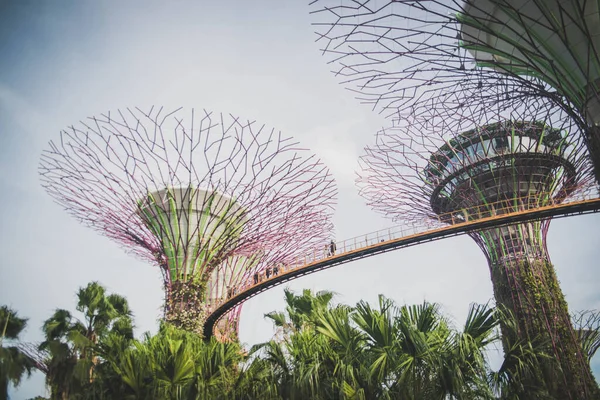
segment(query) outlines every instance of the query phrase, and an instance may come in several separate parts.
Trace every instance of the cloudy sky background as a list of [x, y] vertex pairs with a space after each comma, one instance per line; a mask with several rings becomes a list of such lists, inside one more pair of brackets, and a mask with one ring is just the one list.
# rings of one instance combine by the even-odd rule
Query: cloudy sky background
[[[8, 304], [30, 319], [25, 340], [41, 341], [41, 324], [57, 308], [75, 309], [75, 291], [94, 279], [128, 298], [136, 317], [136, 335], [157, 329], [163, 299], [160, 271], [125, 254], [119, 246], [70, 218], [40, 187], [37, 169], [39, 158], [48, 141], [58, 138], [59, 131], [89, 116], [130, 106], [196, 107], [228, 113], [269, 125], [297, 138], [302, 144], [317, 153], [331, 169], [339, 184], [339, 199], [334, 221], [336, 239], [344, 239], [390, 226], [389, 222], [371, 211], [357, 194], [354, 184], [358, 156], [386, 121], [361, 104], [335, 80], [318, 49], [305, 1], [191, 1], [97, 2], [0, 0], [0, 183], [2, 190], [0, 213], [0, 304]], [[337, 301], [352, 304], [361, 299], [374, 302], [381, 293], [401, 303], [440, 302], [446, 312], [462, 325], [470, 302], [485, 303], [493, 297], [485, 257], [469, 237], [458, 237], [402, 250], [359, 261], [296, 280], [288, 285], [292, 289], [332, 290], [338, 294]], [[598, 277], [600, 214], [556, 220], [550, 229], [548, 246], [571, 310], [599, 308]], [[240, 339], [249, 345], [270, 339], [273, 325], [263, 319], [263, 313], [283, 308], [283, 285], [246, 302], [242, 313]], [[37, 374], [13, 394], [16, 400], [44, 394], [43, 375]], [[595, 360], [596, 375], [600, 372], [600, 361]]]

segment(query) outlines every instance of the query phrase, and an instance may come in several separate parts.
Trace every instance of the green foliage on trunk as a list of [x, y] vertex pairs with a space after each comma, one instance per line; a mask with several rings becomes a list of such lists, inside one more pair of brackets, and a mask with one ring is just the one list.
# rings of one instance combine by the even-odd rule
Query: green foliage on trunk
[[166, 303], [165, 321], [177, 327], [186, 331], [196, 333], [201, 335], [203, 331], [203, 325], [206, 317], [205, 306], [206, 308], [205, 299], [206, 285], [208, 277], [201, 281], [195, 281], [191, 280], [187, 281], [182, 280], [173, 282], [170, 286]]
[[548, 356], [537, 360], [531, 373], [521, 383], [523, 393], [530, 393], [534, 390], [540, 392], [539, 398], [575, 399], [596, 398], [600, 397], [600, 392], [591, 371], [587, 358], [583, 353], [578, 337], [573, 327], [567, 305], [552, 264], [546, 260], [517, 260], [492, 267], [492, 278], [497, 305], [514, 319], [515, 325], [503, 323], [502, 327], [504, 351], [508, 353], [516, 343], [536, 343]]

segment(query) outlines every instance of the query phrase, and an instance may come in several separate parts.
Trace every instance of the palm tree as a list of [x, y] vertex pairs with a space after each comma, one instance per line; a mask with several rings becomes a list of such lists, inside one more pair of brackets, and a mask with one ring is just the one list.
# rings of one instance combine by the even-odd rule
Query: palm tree
[[232, 393], [239, 375], [241, 374], [240, 366], [246, 357], [239, 343], [235, 342], [227, 342], [221, 343], [212, 337], [210, 341], [204, 342], [197, 337], [193, 340], [195, 359], [195, 376], [194, 383], [192, 387], [192, 395], [198, 398], [217, 398], [228, 393]]
[[240, 379], [241, 372], [240, 367], [245, 357], [238, 343], [232, 342], [221, 343], [214, 339], [204, 342], [200, 336], [177, 328], [164, 322], [156, 335], [145, 334], [141, 341], [133, 340], [127, 342], [114, 336], [109, 336], [110, 340], [103, 340], [102, 360], [98, 366], [98, 381], [103, 388], [88, 399], [159, 399], [182, 400], [235, 398], [236, 389], [243, 397], [249, 388], [248, 384], [251, 380]]
[[[497, 312], [501, 321], [504, 335], [504, 360], [499, 370], [490, 373], [490, 384], [499, 398], [515, 400], [522, 399], [555, 399], [554, 393], [561, 388], [560, 381], [556, 379], [558, 366], [552, 351], [552, 343], [540, 336], [523, 339], [518, 339], [517, 331], [519, 327], [515, 317], [510, 310], [502, 309]], [[581, 346], [581, 356], [589, 364], [600, 346], [600, 314], [596, 311], [584, 311], [572, 316], [576, 336]]]
[[269, 374], [261, 374], [264, 380], [263, 387], [269, 389], [262, 395], [268, 398], [303, 399], [307, 398], [316, 399], [327, 399], [332, 397], [335, 390], [334, 369], [338, 362], [337, 357], [331, 346], [332, 342], [325, 336], [316, 332], [316, 327], [321, 315], [329, 310], [333, 292], [323, 291], [314, 294], [306, 288], [301, 295], [297, 295], [286, 288], [285, 292], [286, 312], [272, 312], [264, 315], [271, 320], [279, 330], [278, 339], [255, 346], [251, 350], [250, 354], [256, 356], [246, 372], [264, 371], [264, 366], [268, 365]]
[[277, 387], [279, 398], [346, 399], [446, 399], [479, 399], [494, 398], [487, 381], [489, 370], [484, 348], [497, 339], [496, 328], [498, 323], [494, 310], [486, 305], [472, 305], [462, 332], [452, 328], [436, 304], [424, 303], [420, 305], [398, 307], [390, 300], [380, 296], [377, 310], [364, 302], [359, 302], [356, 307], [330, 306], [330, 297], [322, 296], [322, 301], [316, 301], [312, 293], [304, 291], [299, 297], [286, 290], [286, 312], [266, 314], [280, 327], [287, 329], [287, 334], [282, 340], [265, 343], [254, 348], [261, 356], [254, 361], [271, 364], [271, 382]]
[[306, 325], [314, 326], [316, 316], [328, 309], [335, 293], [328, 291], [320, 291], [313, 295], [311, 289], [304, 289], [301, 295], [297, 295], [286, 288], [284, 291], [286, 307], [285, 313], [272, 311], [264, 316], [271, 319], [276, 327], [280, 329], [284, 336], [301, 329]]
[[49, 352], [48, 369], [46, 376], [46, 381], [51, 390], [51, 399], [67, 399], [70, 395], [82, 391], [82, 388], [94, 380], [94, 369], [98, 361], [97, 348], [101, 339], [111, 332], [117, 332], [128, 337], [132, 337], [131, 313], [126, 299], [116, 294], [107, 295], [105, 288], [97, 282], [92, 282], [84, 288], [80, 288], [77, 294], [78, 303], [75, 309], [84, 315], [82, 319], [75, 318], [68, 310], [57, 309], [51, 317], [44, 322], [42, 329], [46, 340], [40, 344], [40, 349]]
[[278, 394], [278, 389], [277, 380], [274, 376], [275, 372], [272, 367], [272, 363], [261, 357], [254, 357], [253, 351], [250, 351], [247, 356], [234, 383], [233, 389], [231, 394], [231, 398], [241, 400], [262, 399], [266, 400], [283, 398]]
[[8, 399], [8, 388], [11, 383], [15, 387], [17, 387], [25, 375], [29, 376], [34, 365], [34, 361], [26, 355], [16, 346], [4, 346], [4, 340], [13, 341], [18, 340], [20, 335], [26, 327], [27, 319], [17, 317], [17, 312], [6, 306], [0, 306], [0, 400], [4, 400]]
[[[497, 323], [490, 307], [477, 305], [471, 306], [468, 319], [462, 332], [451, 329], [448, 322], [441, 314], [438, 305], [427, 303], [419, 305], [397, 307], [392, 301], [380, 295], [378, 310], [360, 301], [350, 315], [359, 333], [353, 333], [348, 321], [333, 323], [334, 319], [325, 317], [319, 330], [343, 346], [346, 364], [355, 364], [353, 377], [361, 378], [346, 384], [354, 388], [347, 393], [357, 393], [359, 398], [401, 398], [406, 399], [485, 398], [490, 396], [486, 383], [486, 361], [483, 350], [495, 337], [493, 333]], [[359, 364], [351, 359], [360, 357]]]

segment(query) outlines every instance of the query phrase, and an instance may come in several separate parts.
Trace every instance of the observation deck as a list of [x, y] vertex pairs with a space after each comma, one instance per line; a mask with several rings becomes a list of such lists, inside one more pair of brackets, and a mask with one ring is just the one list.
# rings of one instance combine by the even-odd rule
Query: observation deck
[[[575, 189], [576, 175], [575, 167], [567, 155], [568, 142], [562, 132], [538, 122], [512, 121], [505, 121], [480, 127], [461, 134], [449, 141], [431, 156], [428, 164], [424, 171], [424, 182], [433, 188], [430, 203], [433, 211], [438, 214], [456, 213], [455, 217], [467, 221], [469, 217], [464, 210], [490, 203], [509, 202], [500, 208], [507, 208], [510, 202], [520, 209], [542, 206], [550, 200], [555, 203], [563, 200]], [[490, 215], [494, 215], [499, 210], [490, 208]]]

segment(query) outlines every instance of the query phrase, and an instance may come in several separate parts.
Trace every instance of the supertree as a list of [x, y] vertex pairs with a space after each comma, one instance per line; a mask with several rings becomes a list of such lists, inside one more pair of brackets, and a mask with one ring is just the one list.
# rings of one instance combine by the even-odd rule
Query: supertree
[[[480, 93], [477, 86], [458, 84], [443, 97], [415, 103], [412, 117], [393, 121], [393, 126], [378, 132], [375, 145], [368, 147], [361, 160], [362, 170], [358, 182], [361, 193], [375, 210], [397, 222], [429, 220], [431, 225], [452, 224], [560, 203], [594, 189], [592, 169], [579, 128], [558, 106], [544, 98], [531, 98], [517, 105], [501, 103], [485, 108], [461, 104], [464, 98], [474, 98]], [[517, 323], [514, 332], [505, 322], [502, 326], [504, 352], [512, 354], [517, 343], [534, 341], [543, 344], [552, 358], [541, 362], [524, 381], [525, 388], [544, 387], [553, 398], [569, 399], [596, 398], [598, 389], [571, 322], [567, 306], [547, 250], [546, 238], [550, 219], [510, 224], [469, 233], [487, 258], [497, 306], [511, 314]]]
[[[330, 220], [336, 195], [336, 186], [328, 170], [316, 157], [276, 130], [229, 115], [201, 111], [179, 109], [168, 111], [158, 107], [152, 107], [145, 111], [135, 108], [90, 118], [61, 132], [58, 142], [52, 142], [41, 158], [40, 171], [42, 184], [48, 193], [75, 218], [125, 247], [129, 251], [159, 267], [163, 277], [165, 294], [164, 319], [185, 330], [201, 333], [205, 315], [210, 308], [236, 292], [237, 285], [271, 265], [285, 264], [316, 246], [326, 246], [332, 227]], [[232, 339], [236, 334], [240, 307], [232, 311], [219, 328], [221, 336]]]
[[498, 80], [497, 72], [524, 85], [519, 91], [551, 98], [579, 125], [595, 167], [596, 180], [600, 180], [600, 84], [600, 14], [598, 2], [591, 0], [367, 0], [316, 0], [311, 3], [315, 24], [324, 51], [331, 56], [335, 73], [342, 76], [365, 102], [372, 103], [382, 111], [397, 112], [435, 87], [442, 88], [468, 76], [478, 79], [471, 73], [476, 70], [486, 75], [485, 79]]

